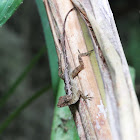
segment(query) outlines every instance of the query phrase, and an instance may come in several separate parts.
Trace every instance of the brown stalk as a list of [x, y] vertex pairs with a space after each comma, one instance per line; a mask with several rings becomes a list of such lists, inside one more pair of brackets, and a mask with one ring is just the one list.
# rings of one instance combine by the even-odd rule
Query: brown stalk
[[[87, 100], [86, 99], [86, 103], [83, 99], [79, 99], [81, 100], [76, 104], [69, 107], [74, 117], [75, 122], [78, 132], [79, 136], [81, 140], [112, 140], [112, 136], [109, 123], [108, 118], [106, 115], [106, 110], [103, 104], [104, 101], [102, 101], [101, 92], [98, 85], [97, 77], [95, 74], [94, 68], [93, 68], [90, 60], [94, 58], [92, 54], [89, 59], [89, 57], [84, 57], [83, 60], [85, 65], [85, 69], [81, 71], [77, 77], [75, 79], [77, 83], [78, 87], [85, 95], [89, 94], [89, 96], [93, 97], [91, 101]], [[66, 29], [66, 47], [68, 58], [70, 65], [73, 69], [79, 65], [78, 58], [78, 51], [79, 49], [81, 53], [83, 53], [88, 51], [88, 47], [84, 38], [81, 27], [76, 11], [74, 11], [70, 13], [70, 14], [67, 21], [65, 31]], [[71, 8], [73, 7], [71, 2], [68, 0], [44, 0], [44, 2], [49, 19], [55, 42], [57, 49], [61, 50], [61, 47], [59, 41], [62, 37], [62, 33], [64, 20], [66, 15]], [[110, 79], [106, 66], [103, 62], [104, 58], [103, 60], [100, 55], [101, 53], [99, 49], [99, 48], [95, 51], [98, 55], [98, 61], [100, 64], [100, 68], [105, 68], [105, 72], [107, 73], [108, 79]], [[107, 89], [106, 86], [108, 85], [105, 85], [105, 89]], [[64, 68], [64, 63], [63, 65], [63, 70]], [[96, 42], [94, 42], [95, 44], [96, 46]], [[110, 84], [112, 84], [110, 80]], [[95, 41], [94, 37], [93, 40]]]

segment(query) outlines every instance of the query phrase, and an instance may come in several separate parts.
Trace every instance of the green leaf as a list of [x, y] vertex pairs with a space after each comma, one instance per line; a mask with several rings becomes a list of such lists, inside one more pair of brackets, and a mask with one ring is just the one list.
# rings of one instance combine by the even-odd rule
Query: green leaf
[[133, 67], [129, 66], [129, 69], [131, 77], [134, 87], [135, 87], [135, 69]]
[[[58, 108], [55, 104], [54, 116], [53, 123], [52, 127], [51, 140], [71, 140], [71, 139], [75, 140], [79, 140], [79, 138], [76, 128], [72, 115], [69, 108], [68, 107]], [[65, 94], [64, 87], [64, 83], [61, 79], [59, 84], [57, 96], [56, 101], [58, 101], [58, 99], [59, 97], [64, 95]], [[55, 103], [57, 104], [57, 102]]]
[[45, 37], [46, 44], [48, 52], [49, 62], [51, 73], [52, 85], [54, 92], [55, 93], [56, 93], [58, 84], [59, 83], [58, 70], [58, 61], [56, 52], [55, 48], [55, 44], [53, 38], [53, 37], [49, 23], [49, 22], [46, 12], [44, 5], [42, 0], [36, 0], [36, 2], [38, 9], [41, 19], [42, 24]]
[[19, 6], [22, 2], [23, 4], [23, 0], [0, 0], [0, 26], [2, 26], [12, 15]]

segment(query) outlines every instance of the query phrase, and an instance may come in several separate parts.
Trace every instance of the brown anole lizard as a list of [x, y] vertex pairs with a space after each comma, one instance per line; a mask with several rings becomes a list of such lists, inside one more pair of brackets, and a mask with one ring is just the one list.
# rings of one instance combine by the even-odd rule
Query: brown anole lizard
[[83, 94], [77, 87], [77, 86], [76, 82], [74, 78], [77, 76], [80, 71], [84, 69], [84, 64], [82, 58], [83, 56], [87, 56], [90, 55], [93, 50], [90, 51], [85, 53], [79, 53], [78, 58], [80, 65], [77, 67], [72, 71], [69, 63], [66, 50], [65, 39], [65, 26], [67, 18], [69, 14], [73, 9], [74, 11], [74, 8], [72, 8], [67, 14], [64, 21], [63, 30], [63, 36], [61, 40], [60, 40], [62, 48], [63, 55], [65, 67], [64, 72], [63, 74], [62, 70], [61, 61], [61, 57], [60, 55], [59, 66], [59, 73], [60, 79], [61, 77], [64, 81], [65, 85], [65, 90], [66, 94], [65, 96], [61, 96], [59, 99], [57, 106], [60, 107], [68, 106], [76, 103], [79, 99], [81, 96], [84, 99], [91, 99], [91, 97], [83, 95]]

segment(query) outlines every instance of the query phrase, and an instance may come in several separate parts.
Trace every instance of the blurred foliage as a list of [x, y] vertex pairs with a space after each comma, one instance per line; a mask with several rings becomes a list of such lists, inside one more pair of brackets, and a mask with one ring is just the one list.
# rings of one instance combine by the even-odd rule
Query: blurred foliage
[[33, 67], [38, 61], [43, 54], [46, 50], [44, 47], [42, 48], [41, 48], [37, 55], [32, 59], [30, 63], [25, 69], [22, 73], [15, 81], [12, 85], [7, 91], [8, 92], [5, 92], [3, 97], [1, 98], [0, 99], [0, 108], [3, 106], [10, 97], [10, 96], [14, 94], [16, 92], [14, 92], [16, 89], [21, 83], [27, 75], [33, 68]]
[[12, 15], [18, 7], [23, 1], [24, 0], [1, 0], [0, 3], [0, 26], [2, 26]]
[[[49, 134], [49, 132], [46, 132], [47, 128], [44, 132], [42, 130], [44, 125], [43, 120], [38, 121], [34, 121], [37, 117], [42, 118], [45, 116], [42, 112], [39, 111], [43, 109], [42, 108], [40, 109], [40, 105], [39, 103], [36, 107], [36, 111], [37, 109], [39, 113], [35, 115], [34, 114], [35, 111], [32, 108], [30, 111], [26, 111], [26, 115], [24, 112], [20, 117], [19, 114], [26, 108], [30, 106], [32, 102], [39, 98], [42, 94], [46, 92], [49, 87], [40, 88], [39, 92], [34, 93], [33, 89], [36, 91], [40, 86], [38, 85], [35, 90], [35, 87], [31, 88], [32, 83], [26, 83], [26, 86], [22, 86], [24, 85], [24, 82], [21, 86], [21, 82], [26, 78], [26, 82], [32, 80], [31, 77], [27, 77], [27, 74], [32, 70], [34, 65], [37, 64], [38, 60], [42, 57], [45, 51], [46, 53], [46, 48], [42, 48], [38, 53], [32, 60], [30, 64], [27, 66], [28, 61], [29, 62], [30, 58], [28, 57], [30, 44], [26, 43], [28, 42], [28, 36], [30, 32], [30, 29], [28, 25], [26, 25], [30, 22], [24, 18], [23, 17], [22, 24], [23, 30], [25, 34], [20, 34], [16, 32], [15, 32], [13, 28], [10, 31], [10, 27], [11, 25], [9, 23], [0, 30], [0, 44], [1, 42], [0, 48], [1, 58], [0, 64], [2, 64], [0, 69], [1, 79], [0, 92], [0, 96], [5, 95], [1, 98], [0, 102], [1, 110], [1, 119], [0, 132], [2, 133], [4, 129], [8, 127], [10, 128], [11, 127], [10, 131], [4, 131], [4, 135], [0, 135], [0, 139], [2, 139], [6, 138], [6, 140], [10, 139], [14, 139], [15, 135], [17, 140], [18, 139], [26, 139], [28, 132], [30, 135], [30, 137], [36, 137], [33, 133], [36, 129], [38, 133], [42, 132], [42, 136], [45, 135]], [[13, 13], [18, 6], [19, 6], [22, 1], [20, 0], [3, 0], [1, 1], [0, 2], [0, 25], [3, 25]], [[51, 104], [48, 100], [50, 99], [51, 95], [49, 95], [47, 100], [43, 101], [43, 98], [42, 100], [45, 104], [43, 108], [46, 109], [45, 105], [49, 104], [49, 108], [53, 104], [53, 100]], [[42, 75], [39, 73], [43, 71], [36, 71], [37, 82], [38, 81], [39, 83]], [[32, 117], [33, 124], [32, 126], [34, 127], [28, 127], [29, 123], [26, 125], [28, 120], [29, 122], [31, 115]], [[48, 117], [47, 115], [47, 119], [52, 120], [50, 119], [53, 109], [50, 109]], [[9, 126], [9, 124], [18, 116], [19, 116], [14, 124]], [[48, 76], [49, 78], [49, 72], [47, 76], [46, 74], [48, 71], [48, 70], [44, 72], [43, 76], [47, 78]], [[13, 27], [19, 28], [19, 23], [18, 25], [16, 20]], [[45, 46], [41, 44], [36, 44], [38, 45], [32, 45], [33, 47], [37, 46], [39, 49], [39, 46]], [[17, 76], [20, 72], [21, 71], [22, 71], [20, 76], [15, 80], [16, 74]], [[23, 136], [22, 137], [20, 132], [24, 132], [22, 131], [24, 130], [25, 135]], [[22, 88], [21, 92], [18, 92], [17, 88], [19, 89], [20, 86]], [[8, 86], [4, 86], [7, 85], [4, 83], [5, 78]], [[3, 92], [2, 88], [8, 92], [3, 93]], [[18, 122], [19, 119], [21, 124], [17, 126]], [[19, 56], [22, 56], [23, 60], [19, 59]], [[13, 83], [11, 87], [8, 89], [7, 87]], [[8, 71], [12, 71], [11, 73], [7, 75]], [[39, 131], [38, 128], [40, 124], [41, 128]], [[1, 67], [6, 65], [8, 66], [5, 68]], [[22, 18], [24, 14], [22, 13], [21, 18], [22, 20]], [[35, 43], [39, 43], [36, 40], [36, 42], [32, 40]], [[15, 106], [19, 106], [14, 110]], [[47, 124], [51, 124], [50, 120]], [[25, 120], [22, 123], [21, 120]], [[43, 122], [43, 124], [41, 125], [41, 121]], [[44, 82], [41, 86], [45, 84], [46, 85]], [[12, 72], [12, 76], [9, 76], [11, 74]], [[12, 96], [11, 95], [15, 94], [16, 95]], [[40, 35], [37, 37], [40, 38]], [[20, 70], [17, 68], [20, 67]], [[33, 4], [32, 2], [32, 6], [33, 8]], [[16, 14], [16, 18], [17, 20], [17, 16]], [[43, 64], [43, 60], [41, 63]], [[45, 67], [44, 65], [44, 69], [45, 71]], [[29, 74], [31, 75], [33, 72]], [[10, 78], [12, 77], [12, 81]], [[22, 102], [21, 106], [20, 102]], [[26, 120], [26, 124], [24, 123]], [[16, 127], [18, 128], [16, 131]], [[19, 66], [19, 63], [16, 62], [20, 62]], [[13, 44], [16, 43], [16, 45]], [[45, 62], [46, 64], [46, 59]], [[4, 120], [3, 122], [1, 121]], [[29, 136], [28, 137], [30, 140]]]
[[[140, 16], [139, 9], [140, 1], [138, 0], [130, 1], [124, 0], [122, 1], [115, 1], [111, 3], [110, 3], [113, 8], [112, 8], [114, 16], [115, 19], [117, 24], [118, 30], [123, 47], [125, 53], [129, 66], [131, 66], [135, 69], [136, 73], [136, 84], [139, 85], [140, 85], [140, 63], [139, 65], [140, 59], [139, 53], [140, 51]], [[140, 94], [140, 91], [139, 92]]]
[[22, 111], [26, 108], [33, 102], [37, 99], [50, 88], [50, 86], [46, 86], [41, 89], [41, 90], [37, 92], [22, 104], [18, 106], [16, 110], [15, 108], [15, 112], [14, 110], [5, 120], [0, 126], [0, 135], [5, 129], [6, 128], [7, 128], [12, 121], [18, 116], [19, 116], [21, 112], [24, 112]]
[[[32, 70], [34, 65], [35, 65], [46, 50], [44, 47], [42, 48], [41, 48], [37, 55], [32, 59], [30, 63], [21, 74], [15, 81], [13, 84], [7, 91], [1, 99], [0, 97], [0, 108], [4, 107], [3, 106], [10, 97], [11, 96], [16, 92], [14, 92], [16, 89], [26, 77], [28, 73]], [[49, 86], [46, 86], [39, 91], [34, 94], [27, 100], [21, 105], [20, 104], [18, 108], [17, 106], [17, 109], [10, 114], [3, 122], [0, 126], [0, 134], [4, 131], [15, 118], [20, 115], [20, 113], [39, 97], [44, 93], [50, 88], [50, 84]]]
[[[128, 46], [125, 51], [127, 52], [126, 55], [127, 53], [127, 57], [130, 64], [135, 68], [136, 72], [136, 81], [139, 82], [140, 82], [140, 26], [140, 22], [138, 26], [137, 24], [137, 27], [134, 28], [134, 27], [130, 29], [130, 32], [128, 42]], [[136, 29], [138, 29], [139, 27], [139, 30]]]

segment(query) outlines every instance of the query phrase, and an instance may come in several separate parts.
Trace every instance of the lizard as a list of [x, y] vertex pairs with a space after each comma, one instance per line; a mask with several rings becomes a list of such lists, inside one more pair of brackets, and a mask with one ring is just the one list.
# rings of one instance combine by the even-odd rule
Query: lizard
[[[76, 81], [74, 79], [78, 74], [78, 73], [84, 69], [84, 63], [82, 59], [83, 56], [89, 56], [92, 52], [94, 50], [89, 51], [85, 53], [81, 53], [79, 52], [78, 58], [80, 65], [78, 66], [72, 71], [68, 60], [66, 48], [65, 41], [65, 27], [67, 18], [70, 12], [74, 10], [76, 8], [72, 8], [67, 14], [64, 21], [63, 26], [63, 36], [61, 40], [60, 41], [62, 48], [62, 53], [60, 53], [60, 58], [58, 63], [59, 67], [59, 71], [58, 74], [60, 78], [64, 80], [65, 85], [65, 89], [66, 95], [60, 97], [57, 105], [59, 107], [69, 106], [76, 103], [80, 98], [81, 96], [85, 101], [85, 99], [89, 99], [89, 100], [93, 97], [89, 97], [88, 95], [85, 96], [77, 87]], [[61, 58], [61, 54], [63, 54], [64, 62], [65, 66], [64, 73], [62, 71]]]

